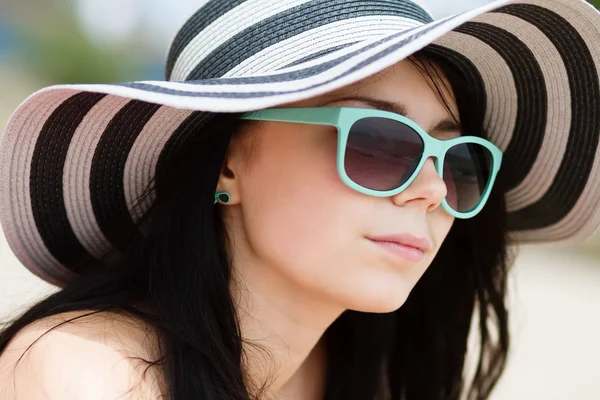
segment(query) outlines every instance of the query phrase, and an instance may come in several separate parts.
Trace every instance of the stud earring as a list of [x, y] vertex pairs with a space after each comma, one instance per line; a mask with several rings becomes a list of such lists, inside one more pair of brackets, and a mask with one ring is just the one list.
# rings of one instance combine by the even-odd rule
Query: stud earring
[[215, 199], [214, 204], [218, 203], [225, 204], [229, 204], [231, 200], [231, 197], [229, 193], [227, 192], [219, 192], [215, 194]]

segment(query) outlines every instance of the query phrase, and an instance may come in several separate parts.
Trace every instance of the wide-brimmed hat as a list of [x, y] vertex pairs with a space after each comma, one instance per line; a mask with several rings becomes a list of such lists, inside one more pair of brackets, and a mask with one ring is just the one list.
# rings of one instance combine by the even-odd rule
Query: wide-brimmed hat
[[25, 266], [46, 281], [62, 286], [76, 275], [74, 271], [89, 259], [99, 259], [112, 249], [122, 248], [123, 240], [140, 230], [135, 224], [149, 204], [133, 207], [166, 156], [213, 113], [251, 111], [314, 97], [364, 79], [404, 59], [424, 47], [452, 63], [463, 72], [484, 113], [484, 128], [488, 139], [504, 151], [504, 164], [509, 166], [506, 195], [511, 238], [520, 243], [580, 243], [592, 235], [600, 224], [600, 15], [589, 3], [579, 0], [498, 1], [435, 21], [420, 3], [403, 0], [213, 0], [203, 5], [183, 26], [174, 39], [168, 55], [165, 81], [143, 81], [109, 84], [57, 85], [42, 89], [28, 97], [13, 114], [0, 141], [0, 221], [10, 247]]

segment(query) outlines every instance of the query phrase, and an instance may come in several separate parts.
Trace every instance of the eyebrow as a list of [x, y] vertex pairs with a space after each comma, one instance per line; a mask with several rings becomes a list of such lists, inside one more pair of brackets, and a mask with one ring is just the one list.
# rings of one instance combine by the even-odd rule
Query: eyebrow
[[[391, 112], [410, 118], [408, 114], [408, 108], [403, 104], [395, 102], [363, 96], [356, 95], [353, 95], [329, 100], [328, 103], [336, 101], [353, 100], [367, 104], [379, 110]], [[457, 132], [462, 134], [462, 126], [453, 119], [445, 118], [435, 123], [427, 132], [437, 132], [452, 133]]]

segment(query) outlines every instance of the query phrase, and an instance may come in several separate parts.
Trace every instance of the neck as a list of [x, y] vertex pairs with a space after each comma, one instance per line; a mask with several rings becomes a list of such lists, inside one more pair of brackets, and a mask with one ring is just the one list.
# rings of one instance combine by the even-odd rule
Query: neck
[[[232, 291], [237, 306], [241, 332], [244, 342], [244, 355], [243, 366], [252, 392], [267, 384], [268, 398], [319, 398], [319, 396], [305, 397], [307, 390], [319, 391], [320, 386], [324, 385], [326, 362], [326, 355], [324, 343], [322, 339], [325, 331], [344, 310], [335, 306], [313, 293], [305, 293], [276, 272], [277, 268], [271, 268], [248, 262], [243, 265], [236, 265], [237, 277]], [[243, 281], [243, 288], [238, 283]]]
[[313, 349], [309, 355], [293, 376], [284, 384], [274, 396], [275, 399], [306, 399], [313, 400], [325, 398], [327, 366], [327, 352], [324, 339], [323, 337]]

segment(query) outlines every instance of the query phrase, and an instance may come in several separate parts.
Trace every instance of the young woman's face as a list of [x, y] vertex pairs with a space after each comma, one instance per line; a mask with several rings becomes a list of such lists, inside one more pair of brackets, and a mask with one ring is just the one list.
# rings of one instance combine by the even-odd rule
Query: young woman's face
[[[429, 159], [414, 182], [404, 191], [396, 196], [384, 198], [365, 195], [350, 188], [341, 181], [336, 170], [336, 129], [324, 126], [262, 121], [250, 127], [251, 152], [231, 142], [227, 165], [235, 174], [234, 180], [221, 178], [218, 189], [230, 191], [233, 203], [225, 207], [227, 223], [235, 237], [236, 257], [245, 264], [259, 265], [261, 270], [252, 272], [273, 283], [276, 278], [290, 290], [307, 293], [349, 309], [365, 312], [391, 312], [400, 307], [432, 261], [455, 220], [442, 209], [441, 202], [448, 192], [444, 182], [435, 171], [433, 161]], [[403, 61], [375, 76], [318, 98], [286, 105], [286, 107], [345, 106], [375, 108], [358, 97], [397, 103], [405, 107], [410, 118], [436, 138], [447, 138], [459, 136], [458, 130], [433, 131], [429, 130], [441, 120], [452, 118], [427, 81], [409, 61]], [[399, 256], [388, 248], [369, 239], [389, 235], [409, 235], [426, 240], [432, 246], [419, 261]], [[455, 104], [449, 104], [457, 116]]]

